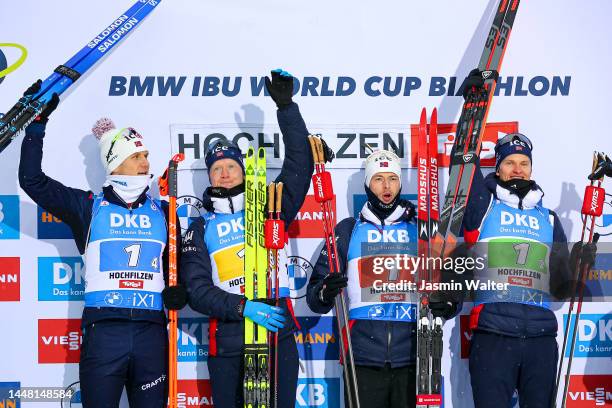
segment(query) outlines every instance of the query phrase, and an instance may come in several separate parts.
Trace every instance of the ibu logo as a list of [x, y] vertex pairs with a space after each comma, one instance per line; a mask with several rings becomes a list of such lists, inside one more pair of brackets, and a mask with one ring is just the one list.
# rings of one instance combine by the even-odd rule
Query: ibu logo
[[340, 380], [337, 378], [299, 378], [296, 391], [296, 407], [318, 407], [323, 408], [340, 407]]
[[129, 228], [136, 228], [147, 229], [151, 228], [151, 224], [149, 216], [144, 214], [124, 214], [110, 213], [110, 226], [114, 228], [124, 227]]
[[178, 362], [186, 362], [207, 361], [209, 352], [208, 339], [208, 332], [209, 322], [208, 318], [200, 317], [198, 318], [182, 318], [178, 320], [178, 334], [177, 339], [178, 345]]
[[20, 239], [20, 218], [19, 197], [16, 195], [0, 195], [0, 239]]
[[83, 300], [85, 286], [83, 278], [84, 274], [84, 264], [81, 257], [38, 257], [38, 301], [78, 301]]
[[233, 219], [228, 222], [220, 222], [217, 226], [217, 232], [219, 237], [223, 237], [231, 233], [237, 233], [244, 232], [244, 219], [245, 218], [241, 217], [237, 219]]
[[540, 229], [539, 223], [537, 217], [529, 216], [525, 214], [515, 214], [505, 211], [501, 211], [501, 225], [514, 225], [520, 227], [525, 227], [536, 230]]
[[384, 230], [381, 231], [377, 230], [367, 230], [367, 242], [372, 243], [384, 242], [397, 243], [405, 243], [409, 241], [408, 230], [404, 229], [390, 230]]

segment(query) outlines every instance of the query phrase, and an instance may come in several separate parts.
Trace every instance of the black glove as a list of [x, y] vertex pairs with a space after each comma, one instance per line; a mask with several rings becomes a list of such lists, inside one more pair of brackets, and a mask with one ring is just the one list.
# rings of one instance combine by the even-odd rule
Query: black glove
[[270, 96], [271, 96], [279, 109], [289, 105], [292, 103], [293, 88], [294, 88], [292, 75], [287, 72], [280, 69], [271, 71], [271, 81], [269, 77], [265, 78], [266, 87]]
[[430, 307], [431, 312], [434, 317], [440, 317], [446, 320], [452, 317], [457, 313], [458, 303], [451, 294], [444, 292], [435, 292], [430, 295], [429, 309]]
[[341, 290], [347, 286], [348, 278], [338, 273], [329, 273], [324, 279], [322, 283], [321, 288], [319, 291], [319, 300], [325, 304], [329, 304], [333, 302], [335, 298], [341, 291]]
[[462, 92], [464, 99], [466, 99], [469, 91], [473, 88], [481, 89], [484, 86], [485, 80], [495, 77], [495, 81], [499, 75], [497, 71], [488, 70], [486, 71], [481, 71], [477, 68], [471, 71], [465, 79], [462, 84], [460, 88]]
[[[50, 115], [57, 107], [60, 101], [59, 97], [57, 93], [53, 93], [52, 98], [48, 102], [42, 111], [34, 121], [35, 122], [46, 124]], [[42, 80], [39, 79], [34, 83], [24, 92], [23, 96], [35, 95], [41, 90]]]
[[185, 307], [187, 303], [187, 291], [183, 285], [179, 284], [175, 286], [169, 286], [165, 288], [162, 292], [162, 296], [163, 302], [166, 308], [170, 310], [179, 310]]
[[324, 155], [324, 159], [326, 163], [331, 163], [335, 157], [335, 155], [334, 151], [330, 148], [322, 137], [320, 138], [322, 143]]
[[39, 92], [41, 88], [42, 82], [42, 81], [43, 80], [39, 79], [29, 87], [23, 94], [23, 96], [26, 96], [33, 95]]
[[589, 180], [596, 180], [602, 178], [603, 176], [612, 177], [612, 162], [607, 155], [603, 155], [603, 160], [599, 161], [596, 168], [593, 173], [588, 176]]
[[569, 260], [572, 271], [577, 271], [578, 264], [584, 267], [588, 265], [588, 270], [594, 265], [596, 256], [597, 248], [596, 243], [588, 243], [576, 242], [573, 246], [571, 251]]

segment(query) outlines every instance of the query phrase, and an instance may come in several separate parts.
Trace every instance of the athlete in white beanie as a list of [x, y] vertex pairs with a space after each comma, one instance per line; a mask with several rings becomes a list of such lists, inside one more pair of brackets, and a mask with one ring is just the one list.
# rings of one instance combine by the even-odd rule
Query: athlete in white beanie
[[366, 160], [365, 173], [365, 188], [368, 199], [369, 207], [380, 219], [384, 219], [395, 210], [400, 201], [401, 181], [401, 167], [399, 157], [393, 152], [386, 150], [380, 150], [370, 154]]
[[[185, 289], [181, 285], [166, 287], [168, 248], [167, 204], [150, 196], [147, 191], [151, 180], [147, 150], [142, 137], [133, 128], [117, 129], [109, 119], [99, 120], [92, 130], [99, 140], [101, 160], [106, 170], [106, 182], [101, 192], [95, 193], [88, 190], [69, 187], [45, 174], [42, 167], [43, 149], [47, 121], [51, 110], [47, 109], [26, 128], [21, 151], [19, 178], [21, 188], [39, 206], [60, 219], [69, 226], [79, 253], [85, 257], [83, 307], [81, 323], [83, 346], [80, 351], [79, 376], [82, 405], [88, 407], [118, 407], [124, 389], [132, 408], [166, 408], [168, 399], [168, 339], [167, 322], [164, 307], [178, 310], [185, 305], [187, 297]], [[30, 88], [40, 88], [40, 81]], [[52, 147], [59, 149], [57, 140]]]
[[100, 158], [105, 168], [107, 177], [104, 186], [111, 185], [116, 193], [127, 203], [135, 201], [148, 186], [152, 177], [149, 173], [148, 151], [144, 143], [143, 137], [133, 128], [127, 128], [117, 129], [113, 122], [108, 118], [101, 118], [94, 124], [92, 131], [98, 140], [100, 151]]

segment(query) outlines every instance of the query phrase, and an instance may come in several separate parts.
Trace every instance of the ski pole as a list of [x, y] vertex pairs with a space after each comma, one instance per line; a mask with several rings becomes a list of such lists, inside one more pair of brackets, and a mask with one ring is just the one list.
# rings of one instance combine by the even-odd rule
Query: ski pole
[[[571, 297], [567, 315], [566, 315], [563, 341], [561, 355], [555, 384], [554, 395], [556, 397], [561, 378], [564, 358], [566, 349], [570, 326], [574, 305], [577, 286], [577, 280], [572, 280]], [[582, 227], [580, 242], [583, 243], [585, 238], [585, 234], [587, 221], [585, 216]], [[597, 155], [594, 151], [593, 156], [593, 162], [592, 169], [594, 170], [597, 164]], [[595, 181], [591, 179], [589, 187], [593, 187]], [[556, 400], [553, 400], [553, 408], [556, 406]], [[578, 259], [580, 259], [580, 254], [578, 254]], [[576, 268], [580, 268], [578, 264]]]
[[[324, 216], [324, 230], [326, 238], [326, 246], [330, 273], [340, 273], [339, 263], [334, 233], [334, 218], [330, 203], [334, 196], [331, 178], [331, 174], [325, 170], [325, 158], [321, 138], [310, 135], [309, 139], [315, 164], [316, 171], [312, 178], [315, 200], [320, 203]], [[360, 408], [357, 379], [354, 361], [346, 301], [343, 290], [334, 300], [337, 320], [341, 356], [346, 365], [343, 371], [345, 386], [349, 388], [347, 394], [349, 408]], [[347, 341], [345, 346], [344, 337]]]
[[[167, 195], [169, 199], [168, 220], [168, 242], [169, 250], [168, 279], [170, 287], [177, 285], [178, 278], [177, 269], [177, 219], [176, 214], [177, 206], [176, 202], [178, 194], [177, 183], [177, 173], [178, 163], [184, 160], [184, 154], [180, 153], [175, 155], [170, 161], [167, 169], [163, 176], [159, 179], [160, 195]], [[168, 408], [177, 408], [177, 395], [178, 391], [177, 386], [178, 379], [177, 372], [177, 343], [178, 327], [177, 323], [178, 315], [177, 310], [168, 310], [169, 330], [168, 376], [169, 380]]]
[[[575, 347], [575, 342], [579, 323], [583, 300], [584, 290], [586, 283], [586, 277], [592, 265], [582, 265], [582, 247], [578, 257], [578, 276], [572, 287], [572, 297], [566, 323], [568, 327], [571, 322], [571, 316], [576, 294], [576, 286], [579, 285], [578, 294], [577, 308], [571, 335], [569, 357], [566, 369], [563, 394], [561, 408], [565, 408], [566, 405], [567, 395], [571, 379], [570, 373]], [[588, 243], [597, 243], [600, 234], [594, 233], [595, 219], [601, 215], [603, 211], [603, 203], [605, 196], [605, 190], [601, 187], [603, 180], [603, 176], [597, 180], [597, 186], [594, 186], [594, 179], [586, 188], [581, 212], [585, 215], [581, 240], [581, 244], [584, 242], [585, 228], [590, 216], [590, 226], [589, 230]], [[593, 163], [593, 172], [601, 160], [605, 159], [605, 155], [595, 153]], [[565, 353], [567, 339], [564, 334], [564, 346], [561, 350]], [[564, 355], [563, 353], [559, 367], [560, 372]], [[556, 397], [557, 388], [555, 388], [555, 399]], [[558, 373], [558, 381], [560, 380]], [[567, 326], [565, 331], [567, 333]]]
[[[284, 221], [280, 219], [281, 209], [283, 182], [271, 183], [268, 186], [268, 218], [265, 223], [265, 228], [266, 248], [268, 248], [269, 269], [270, 273], [268, 277], [268, 298], [274, 297], [276, 307], [279, 307], [280, 298], [279, 291], [279, 262], [280, 260], [278, 251], [284, 249], [285, 237], [284, 235], [285, 229]], [[273, 395], [274, 407], [278, 407], [278, 331], [273, 334], [274, 358], [274, 384]], [[271, 284], [274, 279], [274, 285]], [[271, 291], [274, 287], [274, 292]]]

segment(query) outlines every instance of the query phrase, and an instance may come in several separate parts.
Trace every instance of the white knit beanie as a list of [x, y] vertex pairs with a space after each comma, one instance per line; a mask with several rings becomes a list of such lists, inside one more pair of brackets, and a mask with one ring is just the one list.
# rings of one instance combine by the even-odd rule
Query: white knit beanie
[[100, 151], [100, 158], [106, 170], [107, 175], [112, 173], [118, 167], [122, 164], [124, 160], [134, 153], [148, 150], [145, 146], [141, 135], [134, 128], [129, 128], [117, 129], [111, 119], [107, 118], [101, 118], [93, 125], [92, 132], [98, 140]]
[[393, 152], [386, 150], [379, 150], [372, 153], [366, 158], [365, 175], [365, 185], [369, 187], [370, 182], [372, 178], [376, 173], [389, 172], [396, 174], [401, 180], [401, 166], [399, 157]]

